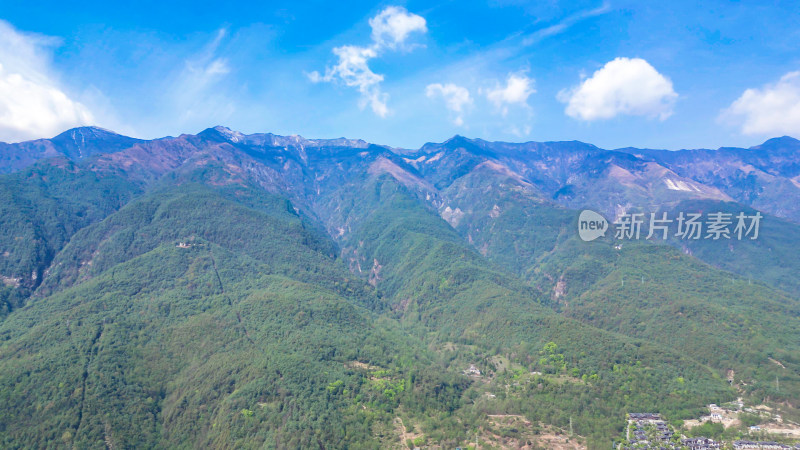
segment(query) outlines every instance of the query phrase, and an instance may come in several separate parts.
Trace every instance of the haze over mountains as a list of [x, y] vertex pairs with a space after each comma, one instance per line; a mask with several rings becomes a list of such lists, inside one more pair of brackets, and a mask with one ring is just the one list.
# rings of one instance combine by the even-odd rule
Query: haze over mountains
[[[800, 141], [784, 136], [749, 149], [690, 150], [602, 149], [581, 142], [505, 143], [460, 137], [408, 151], [345, 138], [321, 140], [269, 134], [245, 135], [220, 126], [189, 135], [145, 141], [91, 127], [69, 130], [53, 138], [0, 146], [0, 277], [0, 443], [3, 447], [60, 446], [366, 447], [404, 446], [407, 438], [453, 447], [466, 444], [477, 429], [486, 442], [503, 438], [507, 446], [536, 445], [531, 435], [494, 432], [488, 414], [520, 414], [539, 427], [574, 428], [575, 440], [605, 449], [623, 428], [622, 414], [633, 409], [658, 411], [676, 420], [696, 417], [706, 404], [742, 397], [778, 408], [788, 420], [800, 420], [800, 258], [794, 250], [800, 241]], [[765, 218], [757, 241], [581, 242], [577, 236], [577, 211], [585, 207], [601, 211], [611, 220], [628, 211], [761, 211]], [[483, 372], [479, 379], [462, 374], [471, 363]]]

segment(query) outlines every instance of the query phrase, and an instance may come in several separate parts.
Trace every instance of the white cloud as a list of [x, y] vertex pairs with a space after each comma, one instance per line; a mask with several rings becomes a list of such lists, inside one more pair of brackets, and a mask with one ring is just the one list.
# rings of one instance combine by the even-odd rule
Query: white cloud
[[236, 110], [236, 106], [232, 98], [225, 89], [224, 81], [231, 72], [231, 68], [227, 58], [217, 55], [224, 52], [219, 49], [227, 36], [227, 29], [218, 30], [215, 37], [200, 50], [185, 60], [183, 68], [177, 75], [166, 87], [171, 107], [177, 111], [176, 117], [183, 125], [206, 124], [210, 121], [217, 123], [225, 122]]
[[437, 83], [426, 86], [426, 97], [433, 98], [440, 96], [444, 99], [447, 108], [456, 115], [452, 122], [457, 126], [462, 126], [464, 122], [463, 119], [463, 113], [466, 107], [469, 107], [473, 102], [468, 89], [452, 83], [443, 84]]
[[334, 48], [333, 52], [338, 58], [337, 64], [327, 67], [323, 75], [316, 71], [307, 74], [309, 80], [316, 83], [321, 82], [340, 82], [349, 87], [357, 88], [361, 95], [360, 106], [364, 107], [368, 104], [377, 116], [386, 117], [390, 112], [387, 105], [388, 95], [381, 90], [380, 84], [384, 79], [384, 75], [374, 73], [369, 66], [369, 61], [380, 56], [384, 50], [395, 50], [403, 47], [408, 36], [415, 32], [423, 33], [427, 31], [425, 19], [418, 15], [409, 13], [402, 7], [391, 6], [386, 8], [377, 15], [369, 20], [372, 31], [372, 44], [366, 47], [350, 45], [346, 45]]
[[402, 7], [390, 6], [368, 21], [372, 29], [372, 39], [378, 45], [388, 47], [393, 49], [399, 46], [402, 46], [409, 35], [414, 32], [419, 32], [423, 33], [427, 32], [426, 22], [424, 18], [418, 15], [409, 13]]
[[740, 126], [742, 133], [750, 135], [759, 134], [773, 135], [780, 134], [789, 134], [800, 135], [800, 71], [786, 73], [777, 83], [767, 84], [760, 88], [748, 89], [721, 114], [720, 119]]
[[488, 100], [494, 104], [496, 108], [500, 110], [504, 116], [508, 111], [508, 106], [518, 104], [516, 105], [527, 106], [527, 100], [530, 95], [536, 92], [533, 86], [534, 80], [522, 74], [510, 74], [507, 79], [505, 87], [498, 84], [494, 89], [488, 90], [486, 94]]
[[609, 119], [621, 114], [638, 116], [657, 117], [663, 121], [672, 114], [674, 103], [678, 96], [673, 89], [672, 82], [643, 59], [618, 57], [608, 63], [575, 88], [561, 91], [557, 96], [560, 101], [567, 104], [565, 113], [571, 117], [589, 121], [600, 119]]
[[[183, 73], [184, 78], [191, 79], [191, 85], [205, 86], [213, 83], [221, 79], [231, 71], [227, 58], [217, 56], [220, 46], [227, 35], [227, 29], [219, 29], [215, 37], [200, 51], [195, 55], [185, 61], [185, 69]], [[183, 83], [190, 80], [182, 80]]]
[[388, 95], [381, 92], [379, 84], [383, 81], [384, 76], [373, 72], [368, 65], [369, 60], [377, 56], [377, 51], [372, 47], [342, 46], [334, 48], [333, 52], [339, 59], [336, 65], [327, 68], [324, 76], [315, 71], [309, 74], [309, 79], [313, 82], [328, 82], [339, 81], [347, 86], [357, 88], [362, 95], [361, 100], [362, 107], [368, 103], [375, 114], [384, 118], [388, 113], [386, 102]]
[[531, 126], [527, 125], [523, 125], [521, 128], [513, 124], [507, 131], [512, 134], [518, 138], [523, 138], [529, 135], [532, 130]]
[[593, 9], [583, 10], [567, 17], [561, 21], [552, 25], [545, 27], [534, 32], [523, 39], [523, 45], [528, 46], [539, 42], [546, 38], [560, 34], [579, 22], [583, 20], [609, 12], [611, 9], [609, 2], [605, 2], [600, 6]]
[[74, 126], [90, 124], [95, 120], [87, 107], [69, 97], [55, 80], [50, 61], [51, 48], [59, 42], [53, 38], [20, 32], [4, 21], [0, 20], [0, 140], [11, 142], [44, 137], [50, 137]]
[[222, 75], [229, 74], [230, 70], [226, 59], [222, 58], [217, 58], [212, 61], [204, 70], [205, 74], [211, 76]]

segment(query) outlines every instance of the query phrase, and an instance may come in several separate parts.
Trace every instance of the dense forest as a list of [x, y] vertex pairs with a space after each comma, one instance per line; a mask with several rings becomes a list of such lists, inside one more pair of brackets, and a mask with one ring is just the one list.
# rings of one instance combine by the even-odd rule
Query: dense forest
[[[575, 232], [576, 211], [547, 199], [542, 190], [521, 182], [518, 176], [479, 163], [486, 155], [455, 148], [453, 168], [430, 174], [385, 147], [323, 143], [301, 155], [292, 147], [259, 140], [232, 142], [210, 129], [204, 134], [131, 145], [82, 159], [50, 158], [0, 177], [0, 363], [0, 448], [14, 448], [448, 448], [475, 444], [538, 447], [537, 435], [556, 433], [590, 448], [607, 448], [622, 436], [628, 411], [653, 411], [678, 424], [705, 414], [708, 403], [722, 404], [743, 397], [751, 404], [769, 404], [790, 420], [800, 420], [800, 307], [792, 258], [778, 236], [800, 236], [798, 225], [780, 218], [764, 231], [765, 241], [722, 251], [706, 242], [688, 249], [680, 242], [581, 242]], [[523, 417], [529, 429], [498, 429], [496, 417]], [[736, 204], [717, 202], [711, 206], [733, 208]]]

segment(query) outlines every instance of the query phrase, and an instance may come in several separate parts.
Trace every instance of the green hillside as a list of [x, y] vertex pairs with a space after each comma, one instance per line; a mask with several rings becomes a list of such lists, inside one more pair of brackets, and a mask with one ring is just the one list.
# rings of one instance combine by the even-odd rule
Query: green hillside
[[[525, 414], [528, 418], [566, 427], [570, 417], [582, 419], [575, 432], [592, 437], [595, 442], [608, 442], [621, 425], [619, 419], [627, 409], [658, 408], [676, 418], [698, 413], [704, 403], [732, 397], [733, 391], [709, 369], [690, 356], [615, 333], [605, 332], [561, 316], [549, 308], [534, 289], [489, 264], [435, 213], [415, 201], [414, 195], [387, 176], [366, 185], [359, 198], [370, 212], [362, 228], [353, 238], [358, 253], [380, 266], [377, 285], [379, 291], [391, 302], [393, 310], [407, 328], [443, 351], [453, 366], [463, 368], [472, 359], [486, 362], [488, 368], [493, 358], [502, 356], [525, 370], [566, 376], [575, 382], [545, 385], [541, 389], [519, 388], [499, 409], [508, 414]], [[557, 351], [546, 350], [553, 343]]]
[[[800, 325], [800, 304], [792, 297], [741, 277], [715, 269], [665, 245], [627, 243], [617, 250], [607, 243], [587, 243], [573, 241], [542, 263], [537, 284], [544, 290], [556, 288], [551, 280], [557, 278], [562, 295], [558, 298], [556, 307], [566, 315], [600, 328], [657, 343], [663, 347], [673, 349], [713, 368], [719, 378], [729, 377], [756, 401], [770, 400], [783, 405], [789, 413], [796, 416], [800, 391], [800, 337], [795, 331]], [[780, 390], [775, 385], [776, 378], [780, 380]]]
[[[78, 255], [82, 244], [95, 243], [90, 237], [105, 229], [108, 244], [96, 250], [108, 264], [84, 282], [47, 296], [33, 298], [0, 326], [0, 403], [0, 441], [4, 448], [63, 446], [94, 448], [111, 444], [126, 447], [158, 447], [259, 446], [302, 447], [325, 445], [375, 448], [381, 445], [372, 428], [391, 419], [390, 412], [408, 398], [407, 412], [431, 414], [451, 401], [446, 394], [427, 392], [450, 384], [446, 377], [431, 371], [427, 353], [415, 340], [399, 334], [397, 326], [358, 305], [378, 302], [365, 282], [349, 279], [347, 271], [326, 253], [330, 249], [304, 232], [300, 220], [275, 198], [248, 199], [257, 209], [229, 201], [226, 195], [207, 188], [184, 186], [142, 198], [69, 242]], [[159, 217], [143, 227], [135, 221], [125, 222], [129, 227], [114, 227], [121, 218], [138, 217], [150, 208], [183, 216], [178, 223]], [[152, 235], [145, 249], [134, 238], [124, 241], [133, 231], [145, 234], [161, 229], [163, 236]], [[369, 376], [359, 365], [382, 368], [380, 376]], [[182, 214], [181, 204], [195, 212], [193, 218]], [[184, 234], [183, 244], [169, 237]], [[279, 258], [274, 248], [285, 250]], [[259, 238], [246, 245], [247, 237]]]
[[[723, 243], [706, 240], [687, 240], [673, 241], [672, 244], [691, 253], [695, 257], [717, 267], [737, 274], [752, 281], [759, 281], [781, 290], [800, 299], [800, 280], [797, 275], [800, 271], [800, 254], [796, 250], [800, 242], [800, 225], [766, 213], [760, 213], [762, 216], [757, 239], [753, 240], [746, 237], [741, 240], [734, 238]], [[706, 212], [730, 213], [735, 225], [735, 218], [740, 212], [750, 216], [757, 214], [755, 209], [735, 203], [726, 202], [694, 201], [681, 203], [674, 210], [669, 212], [669, 217], [677, 217], [677, 211]]]
[[90, 224], [98, 222], [139, 194], [142, 188], [120, 176], [107, 173], [102, 174], [81, 168], [64, 157], [42, 161], [20, 172], [0, 176], [0, 271], [5, 285], [18, 288], [0, 290], [0, 321], [11, 310], [21, 305], [23, 298], [30, 294], [41, 282], [54, 257], [77, 231]]
[[[508, 155], [499, 163], [489, 142], [465, 149], [435, 149], [411, 159], [363, 142], [302, 140], [256, 134], [234, 142], [219, 132], [159, 140], [73, 162], [64, 158], [46, 159], [0, 180], [0, 448], [452, 448], [470, 445], [537, 448], [547, 432], [592, 449], [607, 448], [623, 435], [627, 411], [654, 411], [673, 421], [700, 417], [709, 403], [723, 404], [742, 396], [748, 404], [767, 404], [791, 421], [800, 421], [800, 305], [796, 297], [796, 256], [790, 243], [800, 239], [798, 225], [766, 215], [760, 241], [714, 246], [713, 242], [621, 243], [608, 239], [584, 244], [575, 234], [576, 211], [555, 205], [547, 192], [556, 188], [557, 177], [528, 182]], [[565, 158], [558, 177], [570, 175], [569, 147], [556, 152], [533, 148], [511, 154], [533, 161], [522, 173], [548, 169], [552, 157]], [[693, 201], [680, 208], [738, 208], [736, 203]], [[520, 421], [524, 426], [499, 426], [503, 420]], [[648, 179], [656, 193], [659, 179]]]

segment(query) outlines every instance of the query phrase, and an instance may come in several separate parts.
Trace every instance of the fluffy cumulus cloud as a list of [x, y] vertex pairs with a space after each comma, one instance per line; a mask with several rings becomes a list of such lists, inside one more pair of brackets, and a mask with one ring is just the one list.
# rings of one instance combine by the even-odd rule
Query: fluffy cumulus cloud
[[789, 134], [800, 136], [800, 71], [786, 73], [778, 82], [769, 84], [759, 88], [748, 89], [722, 113], [721, 120], [739, 125], [742, 133], [752, 135], [766, 135]]
[[0, 20], [0, 140], [13, 142], [28, 139], [52, 136], [71, 127], [93, 123], [93, 117], [89, 110], [83, 105], [69, 96], [57, 83], [50, 66], [49, 55], [57, 41], [47, 37], [23, 33], [15, 29], [8, 23]]
[[406, 40], [412, 33], [416, 32], [427, 33], [426, 20], [419, 15], [408, 13], [403, 7], [391, 6], [385, 9], [376, 16], [370, 19], [369, 23], [372, 29], [372, 39], [377, 45], [394, 49], [403, 46]]
[[347, 45], [334, 48], [333, 53], [338, 59], [337, 63], [332, 66], [327, 67], [324, 74], [315, 71], [308, 74], [309, 79], [313, 82], [339, 82], [349, 87], [357, 88], [361, 95], [360, 104], [362, 108], [369, 105], [373, 112], [380, 117], [385, 117], [390, 113], [387, 105], [388, 95], [381, 90], [380, 84], [385, 77], [381, 74], [376, 74], [369, 66], [370, 60], [378, 57], [384, 52], [406, 48], [406, 42], [411, 34], [427, 32], [426, 22], [423, 17], [409, 12], [401, 7], [391, 6], [386, 8], [377, 15], [369, 20], [372, 31], [371, 35], [372, 43], [368, 46]]
[[621, 115], [643, 116], [657, 118], [664, 120], [672, 114], [675, 101], [678, 97], [670, 80], [660, 73], [644, 59], [619, 57], [609, 62], [576, 87], [558, 93], [558, 99], [567, 105], [565, 113], [571, 117], [587, 121], [612, 118]]
[[487, 99], [505, 116], [508, 112], [508, 107], [514, 105], [527, 106], [527, 101], [529, 96], [536, 92], [533, 86], [535, 81], [523, 74], [510, 74], [507, 79], [505, 85], [498, 84], [494, 89], [489, 89], [486, 93]]
[[464, 122], [463, 119], [463, 114], [466, 108], [472, 105], [473, 101], [467, 88], [451, 83], [444, 84], [437, 83], [426, 86], [426, 96], [429, 98], [443, 98], [446, 106], [455, 116], [453, 123], [457, 126], [462, 126]]

